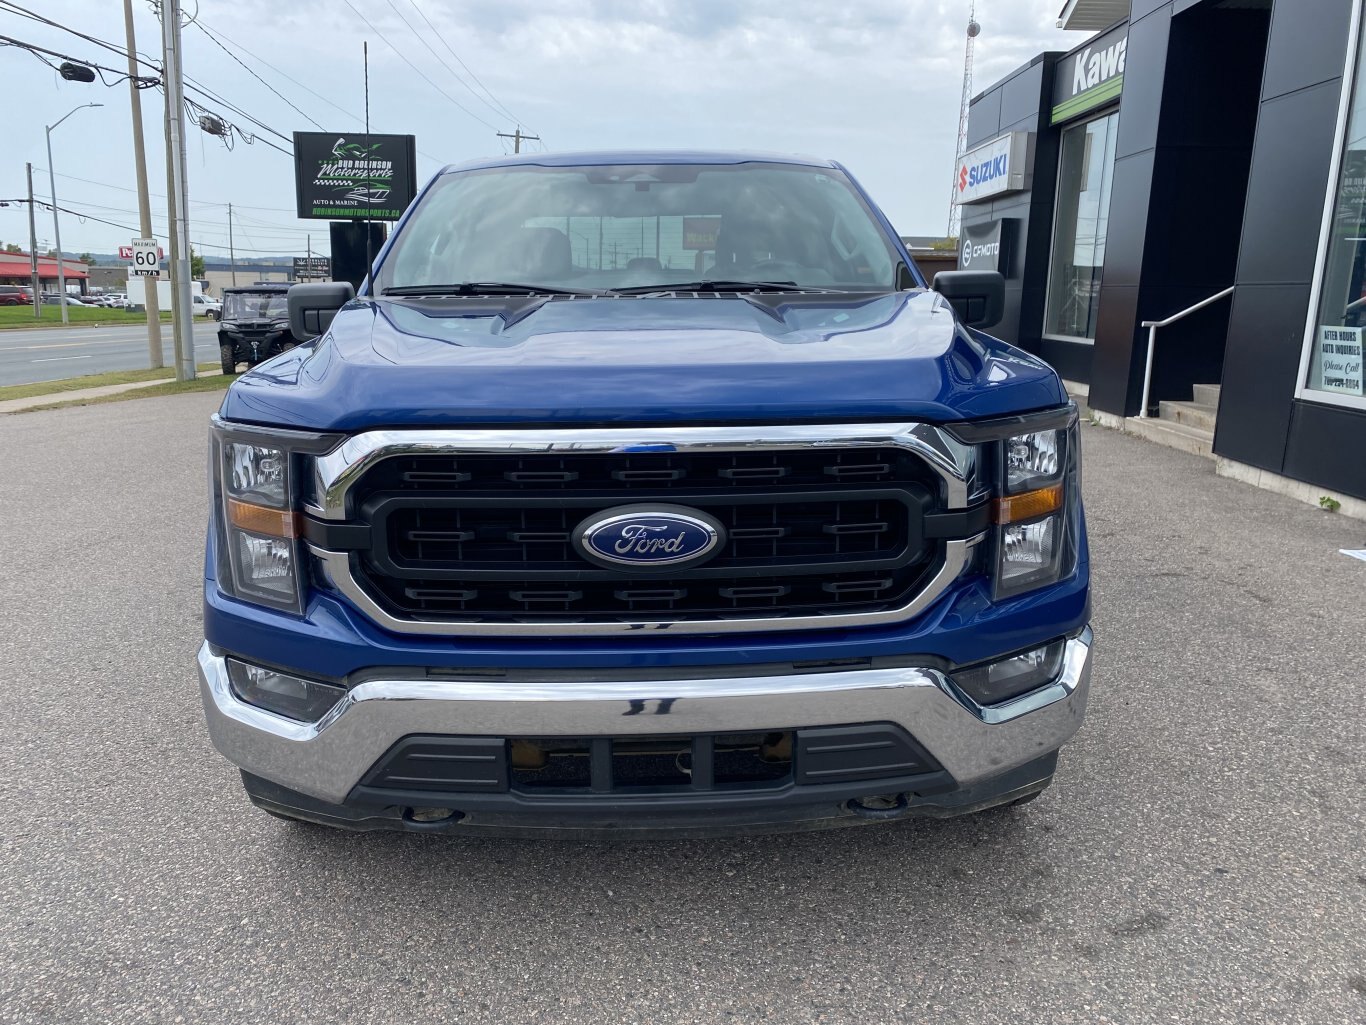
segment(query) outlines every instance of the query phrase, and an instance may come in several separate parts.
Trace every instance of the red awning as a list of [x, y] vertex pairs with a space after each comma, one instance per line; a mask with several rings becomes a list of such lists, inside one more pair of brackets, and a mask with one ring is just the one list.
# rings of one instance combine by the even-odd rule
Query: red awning
[[[0, 253], [0, 279], [21, 279], [26, 282], [31, 276], [31, 259], [28, 253]], [[88, 278], [88, 266], [82, 262], [67, 258], [62, 261], [66, 278], [74, 280]], [[45, 279], [55, 279], [58, 275], [57, 259], [40, 255], [38, 259], [39, 277]]]

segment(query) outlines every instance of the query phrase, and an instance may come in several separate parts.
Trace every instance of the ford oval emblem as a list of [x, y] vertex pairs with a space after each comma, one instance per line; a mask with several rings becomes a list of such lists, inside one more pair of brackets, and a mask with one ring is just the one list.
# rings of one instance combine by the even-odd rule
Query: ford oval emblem
[[590, 560], [609, 567], [642, 570], [696, 565], [715, 555], [723, 543], [725, 531], [719, 520], [699, 510], [673, 506], [643, 505], [608, 509], [587, 519], [575, 530], [575, 539], [582, 554]]

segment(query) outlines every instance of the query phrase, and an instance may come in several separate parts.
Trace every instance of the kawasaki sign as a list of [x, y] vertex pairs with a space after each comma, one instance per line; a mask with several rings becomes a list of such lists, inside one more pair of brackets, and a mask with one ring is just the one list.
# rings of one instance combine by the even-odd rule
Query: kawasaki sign
[[1029, 133], [1013, 132], [1001, 136], [964, 154], [959, 162], [954, 191], [955, 203], [968, 204], [1009, 192], [1019, 191], [1025, 188]]
[[1055, 71], [1053, 105], [1050, 123], [1056, 124], [1077, 116], [1120, 97], [1122, 89], [1127, 53], [1127, 24], [1122, 24], [1092, 40], [1078, 51], [1060, 60]]
[[397, 220], [416, 195], [415, 137], [410, 135], [391, 135], [294, 132], [297, 212], [300, 218], [326, 220]]

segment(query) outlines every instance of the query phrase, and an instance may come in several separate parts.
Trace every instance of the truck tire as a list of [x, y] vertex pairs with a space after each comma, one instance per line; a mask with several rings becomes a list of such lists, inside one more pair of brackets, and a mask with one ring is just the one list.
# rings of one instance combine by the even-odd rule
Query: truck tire
[[236, 357], [235, 346], [230, 343], [224, 343], [220, 345], [220, 355], [222, 371], [223, 375], [233, 375], [236, 371]]

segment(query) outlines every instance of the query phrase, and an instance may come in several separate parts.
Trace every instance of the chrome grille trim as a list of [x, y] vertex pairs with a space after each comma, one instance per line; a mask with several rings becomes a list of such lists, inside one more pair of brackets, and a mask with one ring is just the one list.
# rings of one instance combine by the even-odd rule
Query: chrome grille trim
[[900, 447], [918, 454], [943, 482], [942, 508], [967, 509], [970, 490], [975, 490], [976, 450], [937, 426], [923, 423], [893, 424], [783, 425], [778, 426], [645, 428], [430, 430], [378, 430], [354, 435], [315, 461], [313, 496], [307, 510], [311, 515], [330, 520], [346, 520], [349, 490], [372, 466], [386, 458], [417, 455], [445, 455], [606, 454], [636, 451], [713, 452], [831, 448]]
[[318, 561], [323, 574], [337, 590], [380, 627], [401, 634], [457, 636], [479, 635], [540, 637], [555, 636], [614, 635], [655, 630], [678, 634], [722, 634], [860, 627], [896, 623], [918, 615], [945, 592], [969, 564], [972, 547], [985, 539], [985, 533], [969, 539], [945, 541], [942, 563], [926, 587], [903, 607], [881, 611], [817, 616], [765, 617], [759, 616], [717, 620], [627, 619], [616, 621], [546, 623], [486, 622], [475, 618], [461, 619], [421, 620], [395, 617], [376, 602], [352, 574], [350, 553], [329, 551], [310, 544], [307, 548]]

